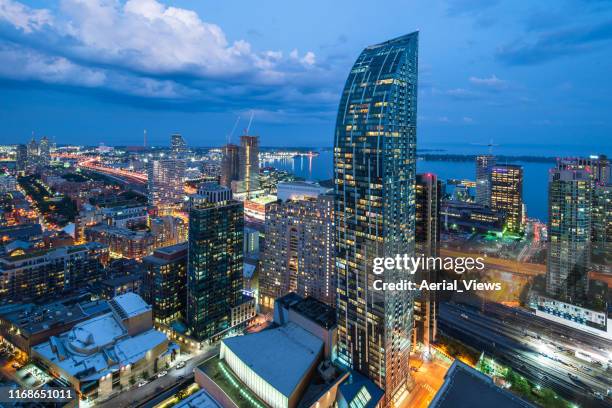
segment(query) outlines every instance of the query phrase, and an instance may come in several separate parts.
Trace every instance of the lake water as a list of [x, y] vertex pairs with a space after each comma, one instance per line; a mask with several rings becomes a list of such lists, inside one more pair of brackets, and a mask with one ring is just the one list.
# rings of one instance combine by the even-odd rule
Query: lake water
[[[547, 217], [547, 196], [548, 170], [555, 164], [551, 163], [539, 163], [514, 161], [509, 163], [522, 165], [524, 169], [524, 177], [523, 194], [528, 216], [546, 221]], [[326, 180], [333, 178], [333, 154], [330, 150], [321, 151], [318, 157], [301, 157], [283, 160], [278, 160], [262, 163], [265, 165], [292, 172], [297, 176], [312, 181]], [[439, 161], [418, 160], [417, 165], [417, 172], [421, 173], [428, 172], [435, 173], [442, 181], [450, 178], [475, 180], [475, 163], [471, 162]], [[521, 154], [520, 148], [516, 147], [498, 154], [507, 154], [539, 156], [550, 156], [554, 154], [561, 156], [570, 156], [565, 149], [545, 154], [545, 151], [523, 149]], [[467, 154], [482, 154], [487, 152], [486, 147], [476, 149], [472, 147], [471, 152], [449, 149], [438, 153]], [[589, 155], [594, 152], [592, 150], [588, 150]]]

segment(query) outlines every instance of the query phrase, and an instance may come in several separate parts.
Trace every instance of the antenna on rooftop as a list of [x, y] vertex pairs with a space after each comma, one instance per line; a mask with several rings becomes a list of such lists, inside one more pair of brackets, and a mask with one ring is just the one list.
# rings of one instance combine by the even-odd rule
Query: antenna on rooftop
[[147, 131], [148, 130], [144, 129], [144, 141], [143, 145], [146, 149], [147, 143]]

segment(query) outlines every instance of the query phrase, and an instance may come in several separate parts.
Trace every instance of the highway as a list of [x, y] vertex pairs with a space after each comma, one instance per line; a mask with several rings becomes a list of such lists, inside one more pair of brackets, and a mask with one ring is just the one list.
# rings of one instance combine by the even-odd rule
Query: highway
[[526, 377], [536, 384], [553, 389], [562, 396], [577, 403], [582, 407], [612, 407], [612, 400], [604, 396], [612, 386], [611, 371], [601, 364], [580, 359], [574, 356], [575, 349], [582, 349], [601, 356], [612, 350], [611, 342], [552, 323], [525, 312], [499, 305], [488, 305], [483, 313], [479, 310], [467, 306], [448, 303], [440, 303], [439, 326], [441, 330], [471, 346], [488, 354]]

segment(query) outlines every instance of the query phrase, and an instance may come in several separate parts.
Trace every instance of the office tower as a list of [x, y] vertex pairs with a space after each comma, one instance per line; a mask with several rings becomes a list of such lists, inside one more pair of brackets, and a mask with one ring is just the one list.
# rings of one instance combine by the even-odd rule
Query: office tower
[[246, 193], [247, 198], [251, 196], [255, 191], [259, 190], [259, 136], [252, 136], [244, 135], [240, 138], [239, 161], [239, 186], [237, 190], [239, 192]]
[[221, 173], [221, 185], [226, 187], [231, 188], [232, 182], [239, 180], [240, 169], [239, 150], [238, 146], [234, 144], [228, 144], [222, 147], [223, 153]]
[[145, 301], [152, 306], [154, 321], [166, 325], [185, 316], [186, 304], [187, 248], [187, 242], [157, 249], [152, 255], [143, 258], [143, 265], [145, 269], [143, 281], [142, 296]]
[[319, 197], [296, 200], [279, 201], [272, 204], [266, 214], [265, 225], [266, 244], [262, 255], [262, 269], [260, 273], [260, 302], [264, 307], [272, 308], [276, 299], [290, 292], [295, 292], [304, 297], [310, 296], [330, 305], [335, 305], [336, 278], [334, 273], [335, 253], [334, 244], [333, 195], [320, 195]]
[[579, 302], [584, 299], [588, 288], [588, 269], [590, 254], [591, 214], [592, 191], [591, 184], [591, 174], [585, 169], [554, 168], [550, 170], [548, 190], [549, 198], [548, 231], [548, 252], [546, 282], [546, 290], [549, 295], [557, 299], [572, 303]]
[[242, 203], [232, 200], [231, 190], [213, 183], [208, 183], [199, 188], [199, 194], [191, 197], [189, 219], [187, 298], [187, 320], [190, 334], [199, 340], [213, 339], [232, 327], [232, 309], [237, 306], [241, 299], [243, 263], [243, 235], [244, 223]]
[[[440, 234], [440, 203], [442, 192], [442, 184], [435, 174], [427, 173], [416, 175], [415, 239], [417, 255], [422, 255], [426, 257], [437, 257], [439, 252]], [[437, 332], [437, 299], [436, 292], [424, 290], [418, 292], [415, 298], [414, 319], [414, 343], [421, 343], [427, 348], [436, 340]], [[416, 282], [426, 281], [430, 284], [438, 281], [438, 271], [434, 270], [423, 269], [416, 272]]]
[[180, 159], [184, 159], [187, 152], [187, 145], [183, 137], [179, 134], [173, 134], [171, 137], [171, 150], [173, 158]]
[[608, 265], [612, 262], [612, 184], [596, 184], [593, 189], [592, 212], [591, 245], [592, 259], [593, 263]]
[[29, 166], [36, 166], [38, 163], [38, 159], [39, 151], [38, 144], [36, 140], [33, 135], [32, 140], [28, 143], [27, 148], [28, 167]]
[[481, 155], [476, 157], [476, 203], [485, 206], [490, 206], [491, 194], [491, 172], [496, 163], [496, 159], [495, 156], [489, 155]]
[[47, 137], [43, 136], [41, 139], [38, 147], [39, 157], [40, 164], [44, 165], [48, 165], [49, 164], [51, 160], [50, 149], [50, 145], [49, 141]]
[[406, 254], [414, 256], [415, 210], [416, 131], [418, 51], [418, 31], [383, 43], [367, 47], [360, 55], [350, 71], [341, 98], [335, 131], [334, 158], [336, 240], [338, 285], [337, 295], [338, 317], [338, 360], [364, 374], [386, 391], [384, 405], [392, 406], [394, 399], [403, 396], [409, 377], [409, 358], [413, 312], [412, 296], [409, 291], [377, 291], [372, 289], [372, 280], [381, 278], [386, 282], [398, 282], [403, 279], [413, 279], [407, 271], [389, 270], [379, 276], [372, 273], [373, 258]]
[[148, 181], [148, 194], [149, 204], [160, 207], [171, 205], [181, 202], [184, 196], [183, 184], [184, 162], [181, 160], [171, 158], [167, 159], [159, 159], [149, 160], [147, 165]]
[[496, 165], [492, 167], [491, 176], [491, 209], [505, 213], [506, 219], [506, 230], [515, 233], [521, 233], [523, 230], [523, 202], [522, 197], [523, 175], [523, 167], [516, 165]]
[[18, 256], [7, 255], [0, 258], [0, 300], [5, 301], [21, 301], [64, 294], [87, 286], [103, 279], [103, 264], [108, 260], [108, 247], [96, 242], [91, 242], [83, 245], [60, 247], [31, 252]]
[[17, 171], [25, 171], [26, 167], [27, 167], [28, 157], [28, 153], [27, 146], [22, 144], [18, 144], [16, 148], [16, 167]]

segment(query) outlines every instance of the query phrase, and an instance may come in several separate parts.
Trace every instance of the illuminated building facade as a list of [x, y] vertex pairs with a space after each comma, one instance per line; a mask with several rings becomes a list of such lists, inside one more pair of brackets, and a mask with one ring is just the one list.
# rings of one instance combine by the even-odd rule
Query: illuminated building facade
[[335, 305], [336, 277], [334, 271], [334, 240], [333, 197], [329, 195], [322, 195], [316, 198], [306, 198], [299, 200], [280, 201], [271, 205], [266, 215], [265, 230], [266, 243], [262, 258], [262, 269], [259, 276], [260, 302], [265, 307], [272, 308], [274, 300], [290, 292], [295, 292], [304, 297], [311, 296], [329, 305]]
[[184, 161], [179, 159], [170, 158], [168, 159], [161, 159], [149, 160], [147, 168], [148, 179], [148, 183], [147, 187], [148, 191], [149, 204], [154, 206], [161, 207], [172, 205], [182, 202], [184, 196], [183, 181], [183, 177], [185, 165]]
[[232, 182], [239, 180], [240, 170], [239, 151], [239, 147], [234, 144], [228, 144], [222, 147], [223, 153], [221, 171], [221, 185], [226, 187], [231, 188]]
[[26, 170], [28, 158], [28, 150], [26, 145], [20, 144], [16, 146], [16, 170], [21, 172]]
[[492, 168], [491, 175], [491, 208], [499, 212], [504, 212], [506, 219], [506, 230], [515, 233], [523, 233], [523, 201], [522, 197], [523, 183], [523, 167], [516, 165], [497, 165]]
[[476, 203], [485, 206], [490, 206], [491, 198], [491, 172], [496, 163], [496, 159], [495, 156], [489, 155], [481, 155], [476, 157]]
[[373, 258], [403, 254], [414, 255], [415, 211], [416, 124], [418, 60], [418, 33], [416, 32], [383, 43], [367, 47], [360, 55], [350, 71], [340, 101], [335, 133], [334, 160], [336, 240], [336, 268], [338, 276], [337, 302], [338, 314], [338, 360], [365, 375], [386, 391], [384, 405], [391, 406], [405, 395], [409, 373], [409, 358], [413, 320], [413, 303], [410, 291], [376, 291], [372, 289], [373, 279], [382, 279], [388, 283], [413, 278], [407, 271], [390, 270], [379, 276], [372, 273]]
[[62, 247], [31, 252], [14, 256], [5, 256], [0, 258], [0, 300], [5, 301], [22, 301], [26, 299], [36, 299], [44, 296], [49, 297], [70, 292], [100, 281], [103, 276], [103, 266], [108, 258], [108, 247], [96, 242], [90, 242], [83, 245]]
[[[437, 257], [439, 252], [440, 234], [440, 203], [442, 192], [442, 184], [434, 173], [416, 174], [415, 236], [417, 256], [422, 254], [426, 257]], [[428, 346], [436, 340], [437, 330], [437, 300], [436, 291], [422, 290], [415, 296], [413, 343], [419, 343]], [[437, 282], [437, 270], [419, 270], [416, 274], [416, 282], [424, 280], [430, 283]]]
[[189, 218], [188, 262], [187, 285], [187, 319], [190, 335], [200, 340], [210, 339], [231, 328], [231, 311], [242, 301], [243, 243], [244, 215], [242, 203], [231, 200], [231, 191], [224, 187], [211, 183], [199, 189], [200, 194], [191, 197]]
[[51, 160], [50, 149], [50, 145], [49, 141], [47, 137], [43, 136], [40, 141], [38, 150], [39, 156], [39, 161], [41, 165], [49, 165], [49, 164]]
[[591, 239], [592, 241], [592, 261], [600, 264], [607, 265], [612, 264], [612, 184], [596, 184], [593, 190], [592, 219]]
[[184, 317], [186, 302], [187, 248], [187, 243], [157, 249], [151, 256], [143, 257], [143, 263], [145, 270], [143, 281], [142, 298], [153, 307], [154, 322], [168, 325], [173, 321]]
[[183, 137], [179, 134], [173, 134], [171, 137], [171, 148], [172, 156], [177, 159], [183, 159], [187, 152], [187, 144]]
[[588, 269], [590, 257], [591, 211], [592, 190], [591, 185], [591, 173], [583, 169], [556, 168], [550, 170], [548, 191], [549, 199], [548, 228], [548, 252], [546, 282], [546, 290], [549, 295], [559, 300], [574, 303], [584, 300], [588, 287]]
[[260, 189], [259, 176], [259, 136], [242, 135], [240, 139], [239, 160], [239, 180], [236, 191], [238, 192], [245, 193], [247, 198], [251, 196], [251, 194]]

